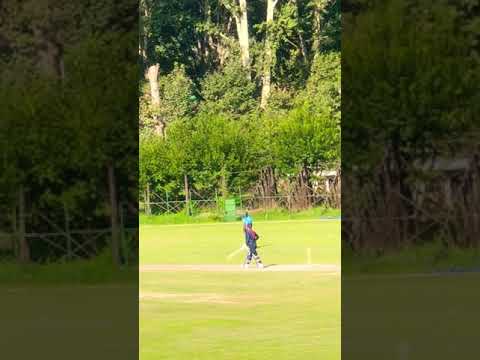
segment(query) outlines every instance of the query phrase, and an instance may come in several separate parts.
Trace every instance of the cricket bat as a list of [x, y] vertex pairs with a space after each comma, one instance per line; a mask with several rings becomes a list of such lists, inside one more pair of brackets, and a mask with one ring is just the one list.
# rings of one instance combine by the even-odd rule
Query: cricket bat
[[230, 259], [236, 255], [240, 252], [244, 250], [247, 250], [247, 246], [245, 244], [241, 244], [243, 245], [238, 249], [234, 251], [227, 256], [227, 259]]

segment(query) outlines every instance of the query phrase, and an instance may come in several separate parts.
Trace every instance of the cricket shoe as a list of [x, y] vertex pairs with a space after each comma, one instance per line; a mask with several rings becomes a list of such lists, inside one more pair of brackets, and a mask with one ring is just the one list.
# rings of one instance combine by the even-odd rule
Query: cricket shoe
[[242, 267], [244, 269], [248, 269], [249, 268], [249, 264], [243, 264]]

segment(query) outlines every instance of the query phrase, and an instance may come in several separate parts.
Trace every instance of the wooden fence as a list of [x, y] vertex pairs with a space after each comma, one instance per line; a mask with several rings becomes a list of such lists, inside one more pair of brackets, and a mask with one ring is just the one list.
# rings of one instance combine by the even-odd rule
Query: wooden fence
[[[104, 228], [92, 228], [76, 229], [72, 226], [72, 222], [68, 211], [64, 208], [64, 218], [62, 223], [53, 220], [43, 212], [34, 209], [27, 213], [19, 205], [13, 209], [3, 206], [0, 210], [2, 221], [0, 228], [0, 253], [5, 257], [13, 257], [22, 260], [34, 261], [69, 260], [90, 258], [98, 255], [111, 245], [114, 230], [106, 219]], [[123, 264], [127, 264], [137, 261], [138, 237], [138, 227], [127, 222], [123, 204], [119, 210], [119, 255]], [[32, 226], [32, 219], [36, 219], [37, 226]], [[41, 231], [35, 230], [39, 228], [43, 229]]]
[[[328, 195], [315, 194], [301, 197], [279, 195], [275, 196], [263, 196], [243, 194], [236, 195], [232, 194], [229, 198], [235, 198], [238, 211], [241, 212], [247, 209], [251, 211], [265, 211], [277, 209], [281, 209], [293, 212], [304, 209], [314, 207], [335, 207], [335, 204]], [[182, 212], [197, 213], [216, 213], [221, 215], [223, 212], [223, 199], [218, 197], [203, 199], [192, 199], [170, 200], [167, 196], [162, 197], [152, 192], [152, 198], [140, 202], [139, 206], [140, 212], [148, 215], [155, 214], [173, 214]], [[297, 205], [300, 201], [304, 206], [300, 208]]]

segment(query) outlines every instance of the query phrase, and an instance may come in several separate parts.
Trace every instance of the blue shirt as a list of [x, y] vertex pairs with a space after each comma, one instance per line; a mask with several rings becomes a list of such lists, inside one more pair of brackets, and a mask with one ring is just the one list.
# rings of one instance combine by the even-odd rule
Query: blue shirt
[[243, 218], [243, 224], [246, 225], [252, 225], [253, 222], [251, 217], [249, 215], [244, 217]]

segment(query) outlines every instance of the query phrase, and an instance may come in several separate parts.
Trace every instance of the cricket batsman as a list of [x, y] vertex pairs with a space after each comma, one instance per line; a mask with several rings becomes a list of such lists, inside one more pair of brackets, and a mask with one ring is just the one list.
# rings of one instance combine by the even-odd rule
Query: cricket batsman
[[243, 219], [243, 232], [244, 230], [246, 244], [248, 248], [248, 252], [245, 261], [243, 265], [244, 268], [248, 268], [250, 264], [253, 256], [255, 261], [258, 269], [264, 268], [263, 264], [257, 252], [257, 244], [258, 236], [253, 229], [253, 221], [247, 211]]

